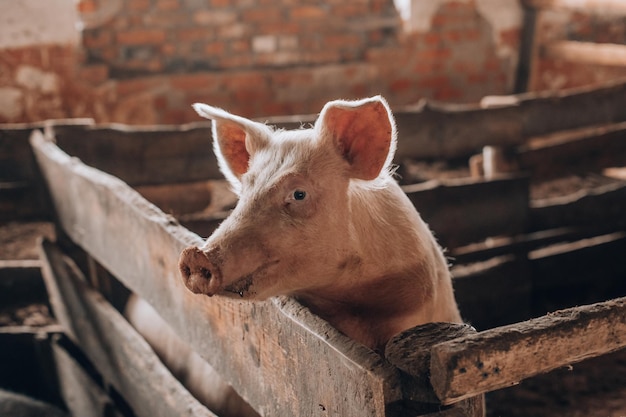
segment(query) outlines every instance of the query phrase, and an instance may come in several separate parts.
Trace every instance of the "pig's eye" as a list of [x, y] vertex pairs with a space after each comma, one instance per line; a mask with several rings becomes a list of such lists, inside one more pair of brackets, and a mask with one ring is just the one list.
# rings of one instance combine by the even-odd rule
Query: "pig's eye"
[[295, 192], [294, 190], [293, 196], [294, 200], [299, 201], [304, 200], [306, 197], [306, 192], [302, 190], [296, 190]]

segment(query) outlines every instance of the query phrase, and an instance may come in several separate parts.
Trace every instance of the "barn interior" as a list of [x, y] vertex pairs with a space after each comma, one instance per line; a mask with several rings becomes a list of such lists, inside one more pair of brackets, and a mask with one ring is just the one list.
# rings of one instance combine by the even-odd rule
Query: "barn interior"
[[[222, 375], [259, 415], [341, 415], [363, 406], [361, 415], [412, 416], [478, 416], [482, 410], [462, 402], [485, 393], [487, 416], [626, 416], [626, 205], [626, 2], [619, 0], [358, 0], [328, 1], [126, 0], [25, 0], [0, 4], [0, 388], [51, 404], [67, 415], [119, 416], [168, 415], [234, 415], [207, 408], [194, 390], [179, 383], [186, 379], [158, 361], [159, 349], [133, 330], [122, 314], [135, 294], [148, 299], [179, 336]], [[200, 101], [283, 129], [312, 125], [326, 102], [339, 98], [355, 99], [381, 94], [394, 112], [398, 131], [397, 180], [447, 252], [460, 311], [476, 333], [468, 335], [459, 355], [512, 359], [519, 346], [525, 344], [515, 365], [460, 385], [458, 394], [436, 382], [456, 383], [467, 370], [449, 365], [450, 376], [436, 374], [430, 356], [453, 345], [441, 339], [427, 357], [429, 382], [384, 357], [381, 364], [347, 340], [328, 338], [318, 352], [297, 352], [317, 346], [316, 335], [331, 331], [288, 301], [279, 300], [258, 308], [231, 306], [223, 321], [247, 327], [237, 334], [248, 353], [239, 354], [235, 336], [222, 333], [218, 320], [189, 331], [173, 309], [179, 298], [160, 298], [148, 279], [136, 276], [135, 263], [160, 274], [172, 269], [169, 254], [177, 252], [179, 234], [207, 238], [237, 202], [220, 172], [210, 146], [211, 123], [199, 118], [190, 105]], [[315, 372], [299, 364], [297, 370], [311, 373], [309, 382], [297, 388], [273, 360], [289, 351], [302, 362], [330, 359]], [[271, 347], [256, 340], [262, 332], [279, 338], [282, 330], [245, 315], [278, 319], [305, 342]], [[145, 236], [162, 236], [169, 252], [150, 242], [152, 259], [123, 243], [138, 241]], [[330, 381], [351, 398], [344, 405], [330, 405], [331, 394], [319, 387]], [[353, 366], [368, 375], [381, 392], [354, 386]], [[123, 219], [136, 213], [147, 222], [132, 238]], [[270, 374], [276, 378], [259, 384], [249, 382]], [[209, 345], [220, 359], [197, 349]], [[188, 317], [201, 317], [198, 302]], [[0, 394], [0, 415], [5, 405], [8, 401]], [[393, 376], [380, 376], [393, 367]]]

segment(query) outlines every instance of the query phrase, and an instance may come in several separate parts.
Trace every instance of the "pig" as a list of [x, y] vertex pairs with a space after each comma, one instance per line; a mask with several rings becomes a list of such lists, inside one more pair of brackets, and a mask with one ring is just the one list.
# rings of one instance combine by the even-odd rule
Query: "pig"
[[430, 230], [394, 178], [393, 158], [396, 147], [396, 126], [388, 104], [380, 95], [356, 101], [337, 100], [326, 103], [312, 128], [291, 130], [276, 129], [205, 104], [195, 104], [194, 108], [202, 116], [212, 120], [213, 146], [220, 168], [239, 198], [233, 211], [200, 247], [188, 247], [181, 253], [179, 267], [185, 286], [194, 293], [257, 300], [280, 295], [292, 296], [337, 329], [358, 342], [380, 353], [389, 339], [403, 330], [429, 322], [461, 322], [446, 258]]

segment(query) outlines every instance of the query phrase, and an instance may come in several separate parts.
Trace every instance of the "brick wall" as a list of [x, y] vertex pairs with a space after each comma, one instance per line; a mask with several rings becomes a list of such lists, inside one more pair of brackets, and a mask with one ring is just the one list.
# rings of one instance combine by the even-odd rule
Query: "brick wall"
[[[602, 54], [626, 56], [626, 3], [598, 0], [600, 1], [588, 1], [583, 7], [571, 1], [554, 1], [546, 6], [531, 0], [532, 4], [536, 3], [535, 50], [532, 59], [533, 63], [529, 89], [534, 90], [559, 89], [601, 83], [612, 80], [626, 78], [626, 59], [611, 59], [600, 61]], [[573, 50], [564, 52], [557, 47], [550, 48], [560, 41], [572, 41], [570, 45]], [[610, 49], [616, 46], [621, 49], [617, 54], [615, 49], [600, 53], [607, 45]], [[578, 45], [574, 42], [584, 43]]]
[[[413, 1], [415, 15], [420, 16], [420, 25], [412, 26], [400, 18], [392, 0], [331, 0], [324, 2], [285, 0], [84, 0], [78, 4], [85, 23], [81, 47], [51, 46], [32, 48], [35, 55], [40, 54], [40, 62], [30, 66], [56, 75], [58, 88], [50, 96], [51, 105], [41, 110], [0, 115], [0, 121], [27, 121], [50, 117], [93, 117], [99, 122], [119, 122], [136, 124], [179, 123], [199, 120], [189, 106], [196, 101], [211, 103], [248, 117], [318, 112], [326, 101], [338, 98], [357, 98], [377, 94], [383, 94], [394, 107], [415, 103], [423, 97], [456, 102], [475, 101], [488, 94], [512, 93], [519, 47], [522, 17], [516, 0], [425, 0]], [[11, 76], [0, 78], [0, 87], [13, 83], [22, 64], [21, 59], [0, 61], [0, 69]], [[23, 50], [7, 48], [11, 54], [24, 54]], [[64, 53], [46, 52], [50, 48], [62, 49]], [[428, 3], [428, 10], [419, 9]]]
[[[400, 23], [392, 1], [383, 0], [333, 1], [236, 1], [214, 0], [195, 1], [173, 0], [122, 0], [118, 13], [109, 21], [96, 28], [86, 29], [83, 34], [83, 41], [87, 54], [88, 63], [104, 63], [110, 67], [112, 77], [123, 78], [143, 74], [182, 73], [250, 68], [279, 67], [324, 64], [362, 59], [367, 48], [395, 42], [394, 32]], [[96, 4], [89, 8], [103, 7]]]

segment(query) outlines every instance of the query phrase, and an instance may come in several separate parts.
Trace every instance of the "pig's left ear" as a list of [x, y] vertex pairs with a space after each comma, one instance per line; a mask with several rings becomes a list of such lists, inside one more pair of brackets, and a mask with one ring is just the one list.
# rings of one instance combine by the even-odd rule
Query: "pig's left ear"
[[390, 166], [396, 148], [396, 132], [394, 119], [386, 101], [379, 96], [357, 101], [347, 101], [339, 100], [330, 102], [325, 105], [315, 126], [321, 138], [330, 140], [350, 166], [350, 177], [366, 180], [372, 180], [378, 177], [382, 170]]
[[213, 146], [221, 170], [238, 194], [241, 187], [241, 176], [247, 172], [251, 155], [258, 149], [266, 145], [269, 130], [267, 126], [227, 112], [219, 108], [196, 102], [192, 107], [203, 117], [213, 120]]

